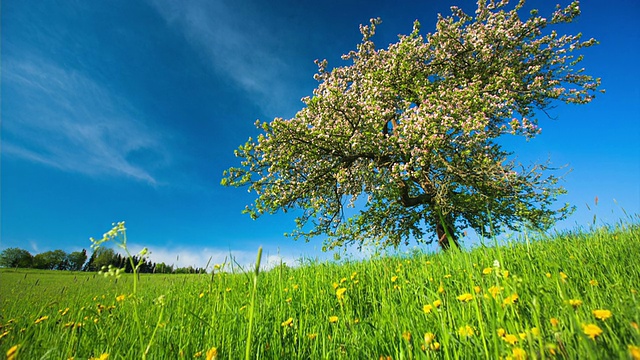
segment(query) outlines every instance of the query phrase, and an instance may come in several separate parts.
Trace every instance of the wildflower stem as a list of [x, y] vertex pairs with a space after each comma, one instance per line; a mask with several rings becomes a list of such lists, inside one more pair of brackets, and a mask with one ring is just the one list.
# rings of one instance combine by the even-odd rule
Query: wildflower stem
[[262, 253], [262, 247], [259, 247], [256, 262], [253, 283], [253, 288], [251, 298], [249, 314], [249, 324], [247, 336], [245, 356], [246, 360], [250, 359], [251, 348], [252, 336], [253, 324], [255, 304], [255, 300], [257, 289], [258, 278], [259, 272]]

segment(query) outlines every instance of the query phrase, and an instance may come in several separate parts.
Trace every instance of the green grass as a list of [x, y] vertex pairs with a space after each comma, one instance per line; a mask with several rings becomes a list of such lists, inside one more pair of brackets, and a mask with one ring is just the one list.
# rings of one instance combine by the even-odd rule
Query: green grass
[[[640, 346], [640, 310], [638, 294], [640, 286], [640, 229], [637, 225], [622, 225], [585, 232], [578, 231], [533, 241], [526, 238], [499, 247], [479, 248], [463, 253], [418, 254], [379, 258], [363, 261], [312, 263], [295, 268], [283, 265], [259, 274], [255, 303], [250, 357], [265, 359], [298, 359], [319, 358], [356, 359], [487, 358], [508, 358], [629, 359], [634, 346]], [[207, 351], [215, 347], [218, 359], [244, 358], [255, 272], [193, 275], [140, 275], [135, 296], [132, 276], [105, 277], [90, 273], [2, 269], [0, 276], [0, 350], [2, 354], [19, 344], [17, 359], [84, 359], [109, 354], [108, 359], [127, 359], [147, 357], [153, 359], [207, 358]], [[583, 330], [590, 323], [603, 331], [592, 340]], [[595, 317], [593, 310], [609, 310], [612, 316], [604, 321]], [[458, 300], [464, 294], [473, 297], [468, 301]], [[434, 338], [427, 343], [424, 336], [432, 333]], [[571, 305], [570, 300], [581, 300], [581, 305]], [[431, 312], [425, 313], [425, 305], [431, 305]]]

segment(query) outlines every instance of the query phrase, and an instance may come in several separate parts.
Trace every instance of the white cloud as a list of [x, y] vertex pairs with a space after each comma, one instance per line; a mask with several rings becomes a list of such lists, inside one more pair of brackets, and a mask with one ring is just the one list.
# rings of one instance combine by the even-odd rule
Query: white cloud
[[105, 175], [126, 176], [155, 185], [159, 181], [153, 173], [169, 161], [168, 152], [164, 150], [160, 134], [144, 123], [143, 118], [126, 100], [115, 95], [106, 88], [84, 74], [72, 69], [65, 69], [48, 60], [31, 57], [27, 59], [6, 59], [3, 63], [3, 91], [10, 91], [12, 95], [4, 98], [6, 109], [3, 115], [3, 154], [39, 163], [66, 171], [95, 176]]
[[[215, 264], [219, 265], [226, 264], [224, 269], [228, 271], [234, 270], [237, 271], [243, 270], [248, 272], [254, 268], [257, 254], [257, 248], [255, 252], [242, 250], [209, 248], [205, 247], [200, 248], [196, 247], [172, 247], [172, 248], [152, 246], [148, 248], [150, 252], [149, 258], [151, 262], [158, 264], [163, 262], [167, 265], [173, 265], [174, 268], [183, 267], [205, 268], [209, 264], [207, 270], [211, 270]], [[277, 249], [274, 253], [267, 249], [263, 249], [263, 253], [261, 261], [261, 270], [267, 270], [276, 267], [282, 262], [290, 266], [295, 266], [299, 264], [299, 256], [289, 253], [280, 253]], [[134, 254], [142, 250], [142, 246], [130, 244], [130, 251]]]

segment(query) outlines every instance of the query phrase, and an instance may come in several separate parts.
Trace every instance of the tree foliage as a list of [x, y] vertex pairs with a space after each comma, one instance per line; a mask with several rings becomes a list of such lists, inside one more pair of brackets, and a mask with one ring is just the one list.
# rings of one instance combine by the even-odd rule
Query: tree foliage
[[31, 267], [33, 260], [33, 255], [26, 250], [18, 248], [8, 248], [3, 250], [0, 254], [0, 266], [3, 267], [15, 268], [17, 267], [22, 268], [26, 268]]
[[[565, 192], [545, 163], [524, 168], [498, 141], [504, 135], [517, 135], [530, 139], [539, 134], [538, 117], [557, 102], [584, 104], [593, 100], [600, 82], [577, 67], [582, 58], [575, 51], [596, 44], [594, 39], [583, 41], [580, 35], [560, 35], [555, 29], [574, 20], [580, 13], [577, 1], [555, 11], [548, 20], [533, 10], [527, 20], [520, 19], [524, 0], [508, 11], [508, 1], [499, 2], [480, 0], [474, 17], [454, 6], [451, 16], [438, 18], [435, 32], [421, 35], [419, 22], [415, 23], [412, 33], [383, 49], [377, 49], [372, 39], [380, 20], [373, 18], [368, 26], [361, 26], [363, 42], [342, 58], [351, 65], [329, 69], [326, 61], [317, 61], [319, 70], [315, 77], [320, 83], [311, 96], [303, 99], [305, 106], [291, 119], [277, 118], [270, 122], [255, 122], [262, 132], [235, 151], [242, 165], [225, 171], [222, 185], [245, 186], [258, 195], [255, 202], [244, 210], [253, 217], [282, 210], [301, 209], [292, 236], [308, 239], [321, 234], [328, 235], [327, 248], [370, 241], [381, 246], [395, 246], [412, 240], [432, 242], [424, 236], [437, 231], [441, 246], [448, 248], [450, 239], [456, 242], [458, 228], [471, 227], [481, 233], [525, 225], [545, 229], [568, 214], [569, 205], [554, 207], [557, 196]], [[355, 206], [355, 215], [346, 218], [344, 206]]]

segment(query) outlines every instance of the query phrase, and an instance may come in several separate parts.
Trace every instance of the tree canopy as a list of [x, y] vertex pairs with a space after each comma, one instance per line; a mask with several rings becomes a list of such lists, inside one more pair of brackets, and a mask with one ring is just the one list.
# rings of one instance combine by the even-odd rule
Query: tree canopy
[[[580, 35], [560, 35], [556, 30], [560, 25], [572, 22], [580, 13], [577, 1], [555, 11], [548, 20], [532, 10], [527, 20], [520, 20], [524, 0], [508, 10], [508, 1], [499, 2], [480, 0], [474, 17], [453, 6], [450, 17], [439, 16], [435, 32], [422, 35], [417, 20], [412, 32], [384, 49], [377, 49], [372, 39], [381, 20], [375, 19], [360, 28], [364, 40], [357, 48], [342, 57], [351, 64], [329, 69], [326, 60], [317, 62], [319, 70], [315, 77], [319, 83], [312, 96], [303, 99], [304, 107], [291, 119], [276, 118], [270, 122], [255, 122], [261, 133], [235, 150], [242, 166], [228, 169], [224, 174], [222, 185], [246, 186], [258, 196], [244, 211], [254, 217], [282, 210], [301, 209], [292, 236], [308, 240], [317, 235], [327, 234], [326, 248], [370, 242], [380, 246], [397, 246], [411, 241], [432, 242], [426, 235], [435, 232], [442, 248], [457, 244], [458, 229], [470, 227], [481, 233], [526, 225], [544, 230], [569, 213], [570, 205], [554, 206], [557, 196], [565, 192], [545, 163], [524, 168], [501, 144], [498, 139], [508, 134], [532, 138], [539, 134], [538, 117], [557, 102], [585, 104], [593, 99], [601, 81], [587, 74], [578, 65], [583, 58], [576, 51], [597, 44], [594, 39], [582, 40]], [[347, 205], [355, 207], [353, 216], [344, 216]]]

